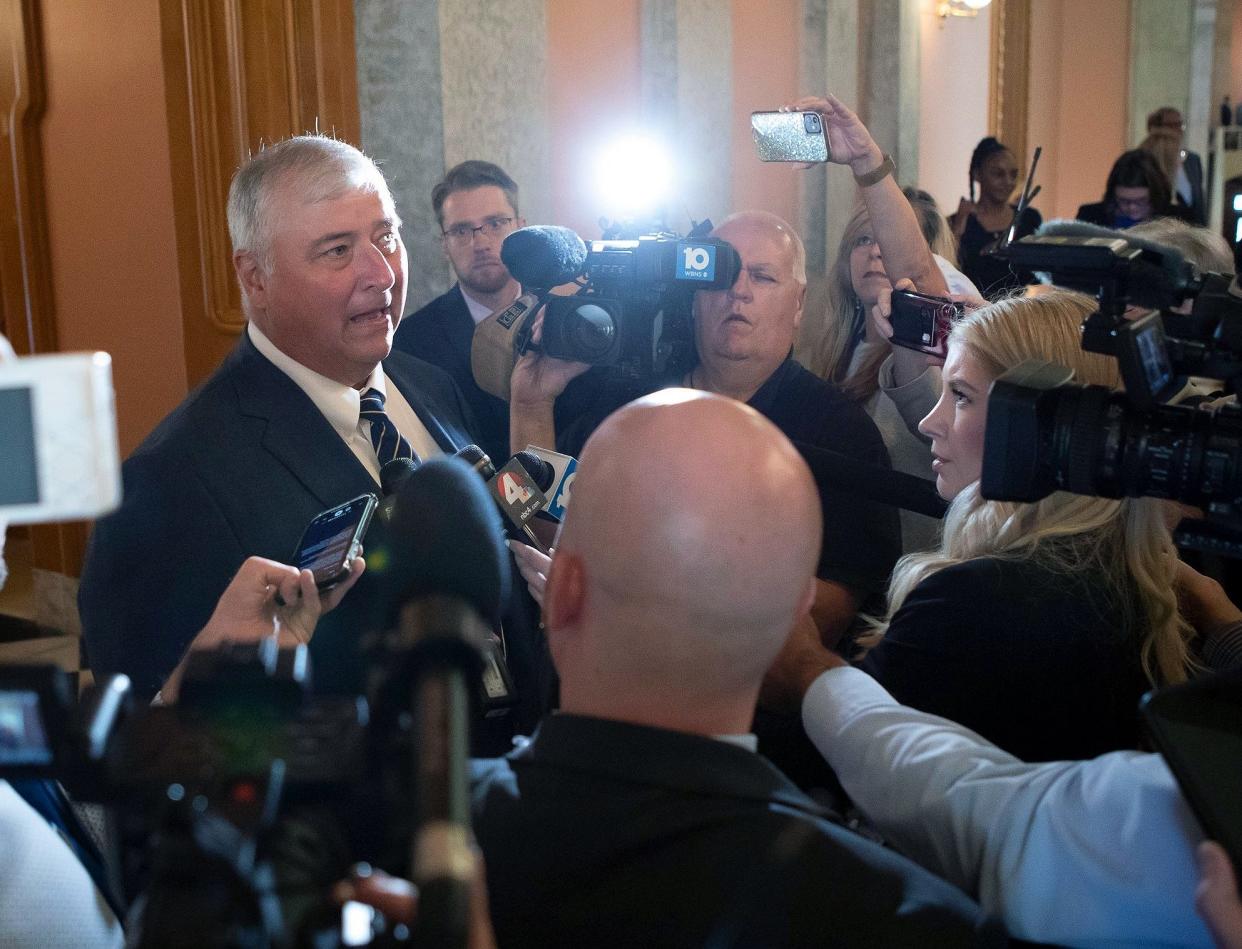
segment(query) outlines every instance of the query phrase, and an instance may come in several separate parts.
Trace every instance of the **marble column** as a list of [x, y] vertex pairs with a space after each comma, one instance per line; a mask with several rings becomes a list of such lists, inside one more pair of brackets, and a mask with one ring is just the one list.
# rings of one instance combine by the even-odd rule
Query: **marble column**
[[502, 5], [483, 0], [355, 0], [356, 43], [363, 145], [382, 165], [405, 223], [403, 230], [411, 259], [407, 313], [448, 288], [452, 277], [440, 249], [439, 229], [430, 206], [430, 191], [451, 165], [472, 158], [494, 161], [519, 183], [522, 213], [533, 221], [544, 220], [550, 211], [549, 141], [546, 86], [547, 30], [545, 0], [508, 0]]
[[1192, 30], [1194, 22], [1194, 0], [1131, 0], [1131, 28], [1128, 138], [1130, 147], [1134, 147], [1146, 137], [1146, 116], [1160, 106], [1170, 105], [1187, 114], [1190, 95], [1192, 52]]
[[732, 14], [730, 0], [644, 0], [641, 10], [641, 99], [644, 123], [665, 139], [677, 165], [676, 200], [670, 205], [668, 224], [683, 232], [692, 220], [720, 220], [732, 209], [732, 163], [730, 133], [733, 124], [732, 53]]
[[861, 67], [860, 113], [881, 148], [893, 156], [897, 166], [897, 177], [902, 186], [918, 182], [920, 18], [920, 0], [874, 0], [860, 6], [859, 34], [865, 38], [860, 49]]
[[[800, 88], [810, 94], [832, 93], [853, 108], [859, 103], [860, 3], [856, 0], [802, 0], [802, 41], [800, 53]], [[797, 223], [806, 245], [808, 270], [813, 274], [823, 275], [831, 267], [845, 223], [857, 199], [857, 189], [848, 170], [838, 165], [827, 165], [822, 170], [810, 171], [800, 177], [801, 216]]]
[[443, 175], [445, 153], [442, 102], [441, 55], [438, 0], [355, 0], [355, 27], [362, 148], [380, 163], [403, 221], [402, 233], [410, 255], [407, 314], [450, 286], [450, 273], [441, 250], [439, 230], [430, 206], [430, 191]]

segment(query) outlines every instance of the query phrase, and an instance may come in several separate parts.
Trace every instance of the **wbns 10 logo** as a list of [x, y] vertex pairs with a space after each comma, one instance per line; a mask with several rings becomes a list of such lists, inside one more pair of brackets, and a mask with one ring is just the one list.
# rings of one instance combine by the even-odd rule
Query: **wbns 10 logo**
[[703, 245], [686, 242], [678, 242], [677, 270], [676, 278], [682, 280], [710, 282], [715, 279], [717, 247], [710, 245]]

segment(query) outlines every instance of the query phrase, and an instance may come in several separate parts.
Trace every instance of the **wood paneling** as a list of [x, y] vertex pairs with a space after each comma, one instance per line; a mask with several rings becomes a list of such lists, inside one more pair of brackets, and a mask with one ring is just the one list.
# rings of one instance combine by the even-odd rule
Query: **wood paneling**
[[211, 372], [232, 347], [245, 324], [232, 266], [225, 207], [231, 175], [251, 152], [269, 143], [306, 131], [324, 131], [355, 144], [360, 144], [352, 0], [223, 0], [206, 4], [192, 0], [162, 0], [161, 14], [187, 377], [192, 386]]
[[1029, 159], [1026, 143], [1030, 49], [1031, 0], [994, 0], [992, 16], [991, 58], [993, 72], [989, 98], [989, 130], [1013, 151], [1025, 175]]
[[[57, 341], [50, 261], [40, 125], [46, 110], [46, 88], [38, 0], [0, 0], [0, 149], [0, 326], [19, 355], [56, 352]], [[80, 570], [87, 528], [81, 523], [31, 526], [34, 567], [76, 577]]]

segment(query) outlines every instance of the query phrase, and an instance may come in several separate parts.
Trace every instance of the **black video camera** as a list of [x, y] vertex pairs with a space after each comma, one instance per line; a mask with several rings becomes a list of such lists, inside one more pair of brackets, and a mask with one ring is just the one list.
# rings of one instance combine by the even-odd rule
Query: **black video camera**
[[[993, 500], [1036, 501], [1057, 490], [1109, 498], [1146, 496], [1173, 500], [1204, 509], [1207, 521], [1197, 524], [1185, 520], [1175, 538], [1180, 545], [1242, 557], [1242, 411], [1231, 405], [1210, 414], [1187, 405], [1168, 405], [1190, 374], [1222, 379], [1231, 393], [1242, 373], [1242, 296], [1232, 276], [1199, 272], [1175, 250], [1115, 233], [1105, 236], [1036, 235], [1013, 244], [1005, 252], [1016, 268], [1049, 273], [1056, 284], [1095, 295], [1100, 307], [1083, 322], [1082, 349], [1117, 357], [1126, 390], [1071, 384], [1072, 371], [1052, 363], [1026, 362], [996, 379], [989, 396], [981, 494]], [[1131, 320], [1124, 315], [1131, 305], [1156, 310]], [[1169, 311], [1188, 299], [1195, 302], [1189, 315]]]
[[742, 267], [736, 249], [722, 240], [694, 235], [710, 231], [710, 222], [705, 222], [684, 238], [661, 233], [636, 238], [590, 241], [582, 278], [583, 288], [574, 296], [548, 296], [543, 319], [542, 349], [552, 357], [613, 368], [622, 379], [638, 382], [688, 369], [694, 364], [693, 295], [698, 290], [726, 290], [733, 285]]

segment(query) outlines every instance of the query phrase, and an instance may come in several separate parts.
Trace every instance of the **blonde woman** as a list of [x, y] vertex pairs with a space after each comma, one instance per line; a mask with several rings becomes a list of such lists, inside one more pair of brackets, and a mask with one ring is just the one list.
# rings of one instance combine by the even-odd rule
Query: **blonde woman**
[[1023, 760], [1085, 758], [1138, 743], [1136, 702], [1148, 687], [1184, 680], [1193, 661], [1187, 648], [1192, 631], [1179, 615], [1173, 590], [1178, 561], [1156, 499], [1109, 500], [1057, 492], [1034, 504], [985, 501], [979, 493], [989, 386], [998, 375], [1028, 359], [1052, 360], [1075, 369], [1077, 382], [1120, 387], [1115, 360], [1080, 350], [1079, 325], [1095, 309], [1092, 299], [1062, 289], [1032, 297], [1006, 299], [968, 314], [952, 331], [939, 402], [919, 427], [931, 440], [938, 490], [951, 504], [939, 550], [904, 557], [890, 584], [888, 621], [861, 663], [903, 703], [959, 721]]

